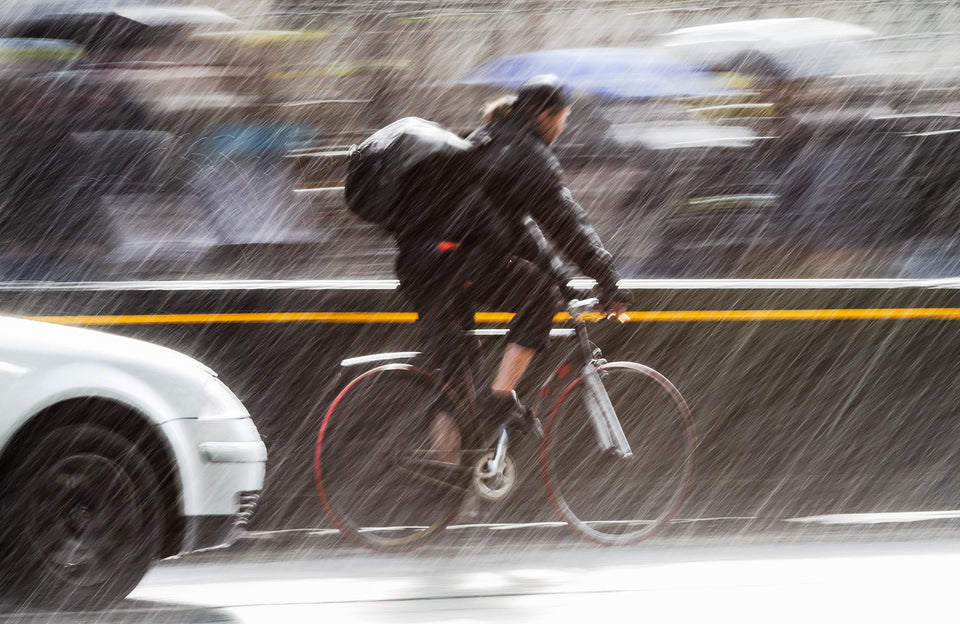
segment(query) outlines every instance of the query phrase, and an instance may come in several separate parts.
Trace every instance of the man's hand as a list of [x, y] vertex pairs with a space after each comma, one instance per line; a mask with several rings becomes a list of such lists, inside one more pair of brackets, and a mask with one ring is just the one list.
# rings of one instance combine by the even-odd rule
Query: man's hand
[[626, 313], [627, 305], [622, 303], [618, 303], [608, 307], [604, 311], [608, 320], [615, 320], [622, 322], [629, 320], [629, 316]]
[[616, 288], [615, 290], [600, 293], [600, 299], [601, 309], [608, 319], [615, 319], [623, 322], [626, 318], [626, 311], [633, 299], [632, 293], [627, 290]]

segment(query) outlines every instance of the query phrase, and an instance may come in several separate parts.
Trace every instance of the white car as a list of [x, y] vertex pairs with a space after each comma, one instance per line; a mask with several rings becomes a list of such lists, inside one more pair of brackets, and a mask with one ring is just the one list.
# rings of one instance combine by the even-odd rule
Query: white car
[[157, 559], [227, 544], [252, 513], [264, 481], [266, 449], [245, 407], [208, 367], [176, 351], [133, 339], [64, 326], [0, 317], [0, 586], [17, 587], [31, 602], [97, 608], [127, 596]]

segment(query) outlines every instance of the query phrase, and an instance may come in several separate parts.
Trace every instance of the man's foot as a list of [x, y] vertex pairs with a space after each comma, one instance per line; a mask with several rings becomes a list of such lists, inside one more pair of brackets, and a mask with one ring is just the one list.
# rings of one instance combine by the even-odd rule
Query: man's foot
[[501, 426], [505, 426], [508, 432], [514, 433], [525, 434], [534, 429], [539, 427], [539, 423], [530, 410], [520, 403], [515, 392], [504, 394], [495, 393], [488, 390], [484, 392], [478, 400], [477, 411], [481, 430], [485, 439], [495, 436]]

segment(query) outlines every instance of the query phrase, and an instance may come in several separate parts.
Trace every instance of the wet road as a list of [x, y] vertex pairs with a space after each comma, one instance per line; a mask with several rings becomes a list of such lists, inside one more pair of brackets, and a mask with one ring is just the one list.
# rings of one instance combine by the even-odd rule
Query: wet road
[[153, 570], [128, 599], [108, 612], [71, 613], [15, 612], [8, 607], [0, 621], [28, 624], [121, 623], [174, 624], [225, 623], [234, 624], [365, 622], [579, 622], [602, 621], [876, 622], [956, 619], [954, 572], [960, 568], [960, 534], [952, 530], [937, 537], [925, 529], [891, 534], [857, 530], [816, 539], [782, 535], [723, 537], [696, 536], [665, 538], [634, 547], [611, 549], [554, 538], [551, 527], [531, 527], [526, 535], [464, 533], [410, 555], [381, 555], [347, 547], [335, 539], [322, 536], [290, 541], [282, 547], [261, 548], [249, 544], [163, 563]]

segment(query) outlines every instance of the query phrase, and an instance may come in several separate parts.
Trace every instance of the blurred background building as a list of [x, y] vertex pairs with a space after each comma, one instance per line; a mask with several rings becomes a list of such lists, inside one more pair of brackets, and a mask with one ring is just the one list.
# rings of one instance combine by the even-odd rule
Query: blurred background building
[[[383, 1], [231, 0], [175, 3], [98, 0], [0, 0], [0, 25], [6, 38], [3, 159], [7, 162], [0, 227], [0, 279], [123, 279], [143, 277], [390, 277], [393, 263], [389, 239], [343, 210], [341, 185], [347, 149], [373, 130], [405, 115], [425, 117], [465, 132], [480, 122], [480, 104], [504, 91], [494, 85], [465, 85], [462, 80], [489, 59], [539, 50], [624, 47], [682, 51], [663, 45], [692, 35], [684, 29], [732, 22], [815, 17], [863, 28], [855, 53], [837, 54], [815, 72], [790, 71], [789, 62], [812, 67], [805, 58], [780, 55], [781, 48], [737, 56], [733, 65], [708, 67], [725, 90], [711, 96], [581, 97], [570, 127], [558, 147], [570, 184], [631, 276], [767, 277], [911, 275], [950, 272], [954, 265], [940, 257], [952, 233], [925, 232], [931, 222], [949, 223], [956, 190], [914, 181], [951, 179], [957, 160], [954, 121], [960, 110], [960, 6], [950, 2], [899, 3], [894, 1], [718, 3], [624, 1]], [[824, 231], [848, 231], [822, 215], [841, 205], [867, 205], [866, 214], [849, 213], [846, 220], [884, 231], [822, 241]], [[841, 182], [810, 166], [829, 161], [861, 174]], [[882, 196], [875, 189], [912, 189], [906, 198]], [[897, 156], [883, 161], [869, 156], [895, 149]], [[800, 193], [813, 183], [817, 193]]]

